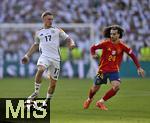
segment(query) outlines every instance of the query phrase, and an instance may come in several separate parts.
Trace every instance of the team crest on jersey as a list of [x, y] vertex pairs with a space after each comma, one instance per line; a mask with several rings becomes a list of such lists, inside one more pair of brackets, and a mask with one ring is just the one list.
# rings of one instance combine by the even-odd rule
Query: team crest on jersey
[[116, 51], [114, 49], [112, 52], [112, 55], [116, 55]]
[[120, 54], [121, 53], [121, 49], [117, 49], [117, 53]]
[[106, 49], [109, 51], [111, 51], [111, 48]]

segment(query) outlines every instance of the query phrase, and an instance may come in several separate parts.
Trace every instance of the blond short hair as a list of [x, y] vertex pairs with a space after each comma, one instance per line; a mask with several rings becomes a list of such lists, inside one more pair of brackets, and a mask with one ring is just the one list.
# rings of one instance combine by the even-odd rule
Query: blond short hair
[[46, 11], [42, 13], [41, 17], [42, 19], [46, 16], [48, 15], [52, 15], [53, 17], [53, 15], [50, 11]]

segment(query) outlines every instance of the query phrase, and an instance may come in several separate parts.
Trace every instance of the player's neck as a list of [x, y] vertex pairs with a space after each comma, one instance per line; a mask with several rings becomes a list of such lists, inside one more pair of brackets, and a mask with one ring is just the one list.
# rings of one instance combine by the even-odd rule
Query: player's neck
[[120, 42], [119, 38], [118, 40], [112, 40], [111, 39], [112, 43], [116, 44]]
[[44, 25], [44, 28], [47, 29], [51, 28], [53, 26], [51, 25]]
[[48, 29], [52, 27], [53, 26], [44, 26], [45, 29]]

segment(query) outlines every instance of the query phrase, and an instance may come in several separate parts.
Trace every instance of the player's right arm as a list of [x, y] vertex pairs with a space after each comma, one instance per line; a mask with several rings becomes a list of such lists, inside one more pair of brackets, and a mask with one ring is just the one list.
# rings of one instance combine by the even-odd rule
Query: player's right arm
[[102, 43], [95, 44], [91, 46], [90, 51], [91, 54], [93, 58], [98, 58], [98, 54], [97, 56], [96, 51], [98, 49], [103, 49], [105, 46], [105, 41], [100, 42]]
[[38, 30], [35, 34], [34, 41], [35, 39], [35, 42], [30, 48], [27, 53], [26, 53], [22, 59], [22, 63], [24, 64], [28, 63], [32, 54], [36, 51], [37, 51], [37, 50], [39, 47], [39, 43], [40, 41], [38, 37]]
[[39, 44], [34, 43], [30, 48], [28, 51], [22, 59], [22, 63], [24, 64], [28, 63], [31, 56], [34, 52], [36, 52], [39, 47]]

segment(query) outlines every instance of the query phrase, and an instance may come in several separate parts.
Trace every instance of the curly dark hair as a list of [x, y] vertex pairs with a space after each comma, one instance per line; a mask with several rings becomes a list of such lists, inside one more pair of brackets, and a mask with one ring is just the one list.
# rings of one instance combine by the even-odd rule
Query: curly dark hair
[[119, 38], [123, 38], [122, 37], [124, 33], [124, 30], [121, 26], [117, 25], [113, 25], [109, 26], [105, 28], [104, 29], [103, 33], [105, 38], [110, 38], [110, 31], [111, 29], [116, 30], [118, 30], [119, 35], [120, 34]]

